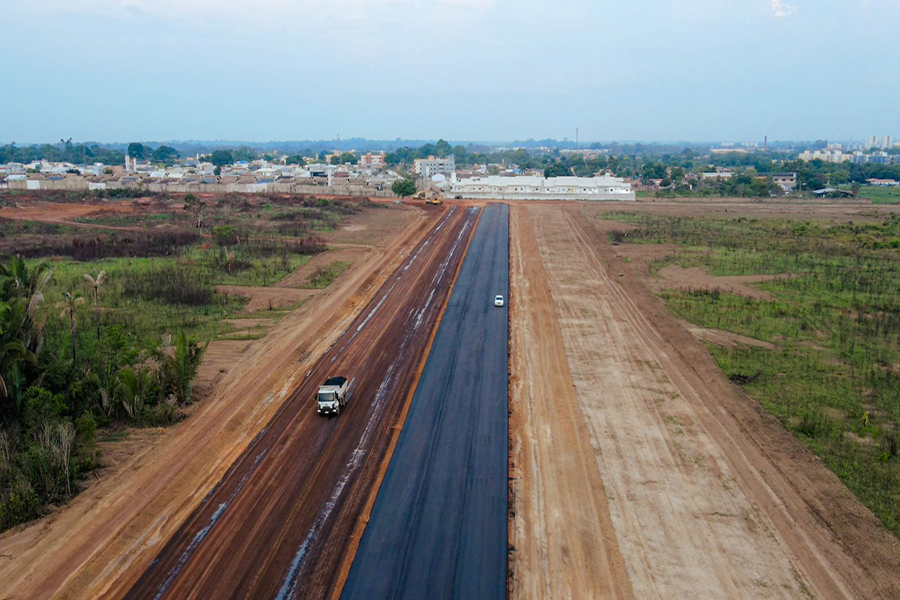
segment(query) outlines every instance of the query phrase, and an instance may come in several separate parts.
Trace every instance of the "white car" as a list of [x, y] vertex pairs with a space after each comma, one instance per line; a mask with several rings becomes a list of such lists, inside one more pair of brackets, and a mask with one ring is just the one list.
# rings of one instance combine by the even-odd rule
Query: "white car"
[[494, 306], [497, 307], [503, 307], [504, 305], [504, 297], [501, 295], [496, 295], [494, 299]]

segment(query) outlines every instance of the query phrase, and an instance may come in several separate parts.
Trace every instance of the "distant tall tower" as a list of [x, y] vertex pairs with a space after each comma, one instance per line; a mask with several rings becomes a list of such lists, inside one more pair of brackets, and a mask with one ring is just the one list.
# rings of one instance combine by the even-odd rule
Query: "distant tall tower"
[[131, 161], [129, 156], [127, 152], [126, 151], [125, 158], [125, 168], [126, 172], [130, 172], [131, 170]]
[[887, 150], [891, 148], [892, 146], [892, 136], [888, 134], [884, 136], [882, 145], [882, 149]]
[[767, 134], [764, 138], [764, 151], [767, 151]]

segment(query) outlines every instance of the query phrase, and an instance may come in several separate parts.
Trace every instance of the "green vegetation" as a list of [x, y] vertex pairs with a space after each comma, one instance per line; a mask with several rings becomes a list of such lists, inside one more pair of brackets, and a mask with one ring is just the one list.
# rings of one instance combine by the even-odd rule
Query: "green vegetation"
[[75, 144], [70, 139], [56, 144], [47, 144], [19, 147], [13, 143], [0, 146], [0, 164], [11, 162], [29, 163], [35, 160], [45, 159], [49, 161], [66, 161], [77, 164], [100, 162], [117, 165], [124, 163], [124, 152], [103, 147], [99, 145]]
[[317, 268], [307, 281], [303, 287], [313, 289], [322, 289], [329, 286], [334, 280], [351, 265], [347, 262], [339, 261], [331, 264], [324, 268]]
[[[276, 197], [248, 200], [242, 197], [190, 200], [188, 210], [163, 205], [164, 211], [147, 218], [111, 214], [91, 217], [98, 224], [126, 219], [139, 231], [110, 231], [0, 220], [0, 251], [23, 256], [0, 263], [0, 530], [42, 515], [47, 505], [63, 503], [77, 493], [79, 479], [96, 466], [99, 440], [111, 440], [125, 426], [163, 426], [178, 421], [181, 409], [193, 401], [192, 386], [208, 339], [255, 339], [265, 334], [266, 326], [240, 327], [230, 323], [246, 302], [243, 298], [217, 293], [216, 285], [270, 286], [326, 248], [323, 240], [311, 233], [317, 229], [334, 228], [349, 215], [364, 210], [365, 203]], [[312, 287], [325, 287], [347, 267], [346, 263], [333, 263], [310, 279]], [[254, 313], [253, 318], [281, 319], [291, 307]]]
[[859, 196], [871, 199], [873, 204], [900, 204], [900, 187], [885, 187], [865, 186], [859, 189]]
[[41, 515], [45, 504], [64, 502], [76, 492], [78, 478], [96, 465], [96, 432], [98, 425], [119, 422], [142, 424], [165, 424], [176, 420], [176, 408], [191, 401], [191, 385], [203, 350], [182, 331], [172, 352], [159, 337], [150, 348], [142, 348], [126, 326], [96, 321], [96, 330], [91, 321], [99, 315], [99, 303], [89, 307], [80, 291], [87, 284], [90, 297], [102, 297], [106, 275], [81, 272], [74, 276], [80, 284], [61, 288], [49, 263], [10, 258], [0, 266], [0, 530]]
[[408, 197], [414, 195], [416, 192], [416, 184], [410, 179], [401, 179], [393, 183], [391, 189], [394, 194], [403, 197]]
[[[859, 498], [894, 532], [900, 536], [900, 455], [897, 448], [900, 425], [900, 217], [893, 215], [876, 222], [854, 223], [779, 220], [679, 218], [631, 215], [631, 221], [641, 225], [636, 231], [609, 234], [614, 241], [676, 244], [675, 255], [654, 265], [676, 263], [686, 267], [700, 266], [717, 275], [764, 274], [792, 274], [754, 286], [771, 293], [772, 299], [756, 299], [710, 290], [668, 291], [661, 295], [678, 316], [701, 326], [726, 330], [775, 344], [776, 349], [708, 345], [722, 371], [754, 397], [824, 461]], [[620, 213], [612, 218], [627, 220]]]
[[352, 152], [343, 152], [338, 155], [332, 156], [330, 160], [330, 164], [334, 165], [345, 164], [358, 164], [358, 157], [356, 153]]

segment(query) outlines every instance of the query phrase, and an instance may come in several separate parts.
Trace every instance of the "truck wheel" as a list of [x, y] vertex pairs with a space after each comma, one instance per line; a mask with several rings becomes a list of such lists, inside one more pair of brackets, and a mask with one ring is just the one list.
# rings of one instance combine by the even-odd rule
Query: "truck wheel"
[[336, 416], [340, 414], [341, 409], [341, 405], [339, 404], [338, 404], [334, 412], [334, 413]]

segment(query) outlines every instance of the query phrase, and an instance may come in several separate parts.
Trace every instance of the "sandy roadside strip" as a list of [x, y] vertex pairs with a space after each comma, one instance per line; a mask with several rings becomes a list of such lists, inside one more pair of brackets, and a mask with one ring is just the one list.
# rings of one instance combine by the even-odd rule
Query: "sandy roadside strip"
[[511, 475], [510, 566], [509, 595], [513, 598], [629, 598], [633, 595], [609, 512], [608, 502], [586, 425], [569, 372], [564, 344], [547, 278], [534, 237], [530, 218], [524, 205], [511, 206], [510, 265], [510, 457]]

